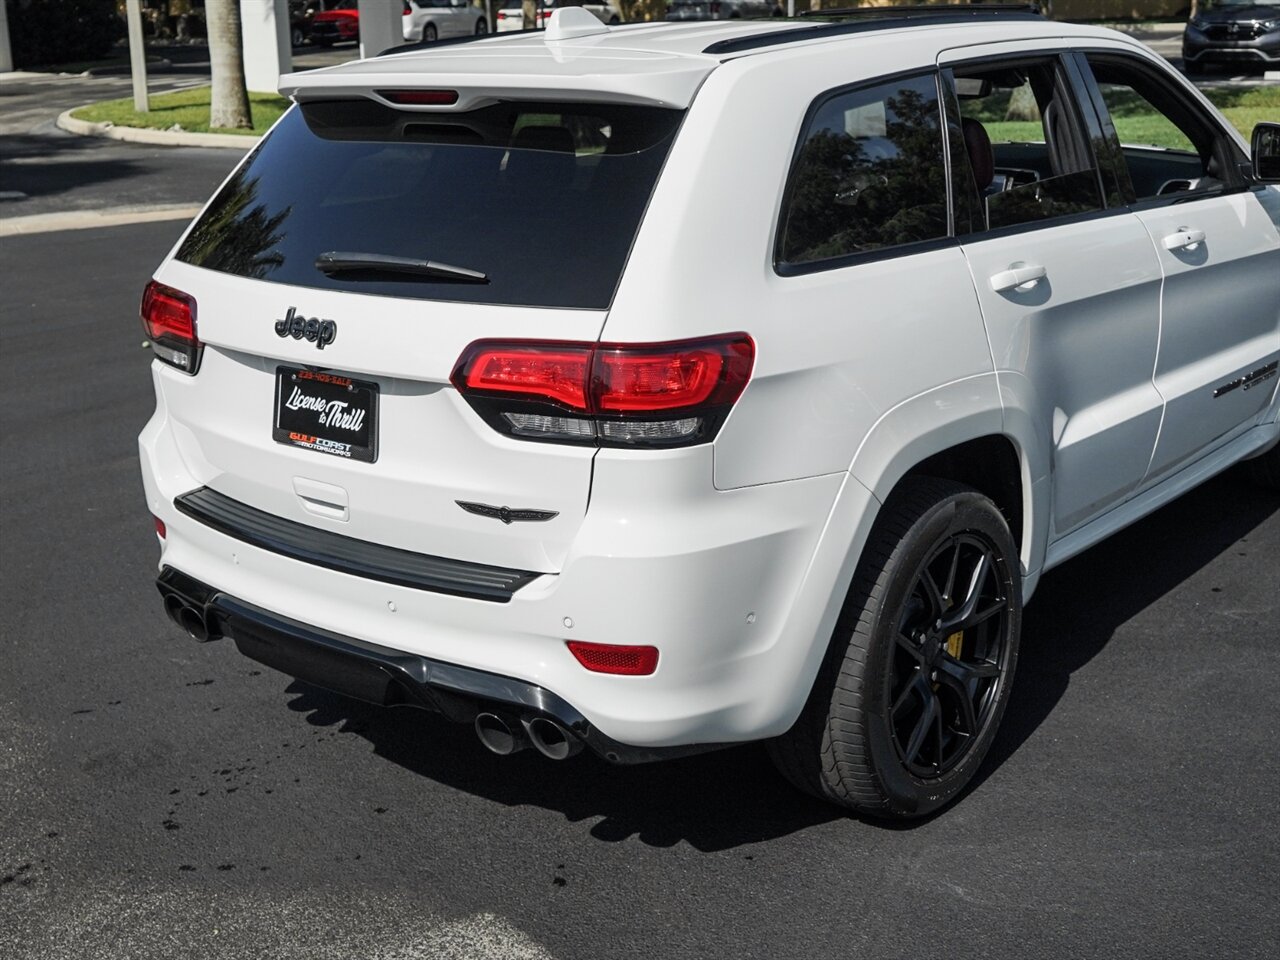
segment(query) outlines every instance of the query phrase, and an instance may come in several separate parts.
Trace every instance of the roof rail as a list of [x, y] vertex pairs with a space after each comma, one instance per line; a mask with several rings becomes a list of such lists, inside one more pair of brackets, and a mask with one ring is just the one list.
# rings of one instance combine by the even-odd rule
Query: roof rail
[[907, 25], [918, 26], [953, 24], [960, 22], [984, 22], [994, 19], [1039, 21], [1043, 19], [1036, 4], [964, 4], [955, 5], [859, 8], [811, 12], [810, 18], [834, 16], [854, 18], [835, 22], [815, 22], [810, 26], [770, 31], [715, 42], [704, 48], [703, 53], [713, 55], [740, 52], [783, 44], [831, 38], [845, 35], [900, 28]]
[[811, 9], [796, 14], [800, 18], [843, 18], [863, 16], [949, 15], [962, 16], [967, 13], [980, 12], [995, 14], [1026, 13], [1042, 14], [1041, 4], [1037, 2], [1019, 3], [1015, 2], [1005, 3], [996, 2], [976, 3], [956, 3], [851, 7], [847, 8]]

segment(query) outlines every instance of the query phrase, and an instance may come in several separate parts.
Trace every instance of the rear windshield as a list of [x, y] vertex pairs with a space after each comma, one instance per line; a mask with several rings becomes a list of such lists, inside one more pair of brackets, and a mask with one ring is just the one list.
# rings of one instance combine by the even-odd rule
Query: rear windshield
[[[363, 99], [310, 103], [287, 114], [246, 165], [229, 180], [179, 248], [178, 260], [233, 275], [313, 288], [345, 290], [407, 298], [567, 308], [606, 308], [611, 300], [640, 221], [683, 112], [674, 110], [618, 105], [547, 103], [501, 103], [466, 113], [450, 114], [400, 111]], [[326, 253], [355, 253], [433, 261], [485, 274], [487, 282], [479, 283], [448, 275], [414, 276], [375, 270], [321, 272], [316, 259]]]

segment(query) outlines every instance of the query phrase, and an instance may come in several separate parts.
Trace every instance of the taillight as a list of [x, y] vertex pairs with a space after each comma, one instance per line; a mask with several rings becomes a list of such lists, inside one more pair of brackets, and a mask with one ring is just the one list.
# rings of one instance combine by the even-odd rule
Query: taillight
[[709, 5], [710, 14], [717, 15], [720, 13], [721, 3], [716, 0], [713, 0]]
[[565, 641], [568, 649], [583, 667], [593, 672], [618, 675], [645, 676], [653, 674], [656, 670], [659, 654], [658, 648], [651, 646], [616, 645], [574, 641]]
[[160, 360], [190, 374], [196, 374], [200, 362], [201, 348], [196, 329], [196, 301], [190, 295], [152, 280], [146, 287], [141, 306], [141, 319], [154, 355]]
[[739, 333], [708, 338], [655, 344], [628, 344], [539, 341], [476, 341], [465, 349], [450, 378], [457, 389], [489, 424], [503, 433], [525, 439], [613, 446], [671, 447], [712, 441], [749, 380], [754, 362], [754, 343], [747, 334]]

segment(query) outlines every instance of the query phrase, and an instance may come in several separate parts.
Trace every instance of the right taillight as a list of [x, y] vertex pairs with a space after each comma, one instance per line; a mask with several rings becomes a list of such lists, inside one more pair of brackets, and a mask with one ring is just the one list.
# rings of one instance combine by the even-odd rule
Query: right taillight
[[749, 381], [754, 361], [754, 343], [746, 333], [736, 333], [700, 339], [653, 344], [635, 344], [529, 341], [477, 341], [464, 350], [450, 378], [457, 389], [488, 423], [503, 433], [524, 439], [625, 447], [682, 447], [712, 440]]
[[152, 280], [146, 287], [141, 306], [141, 319], [153, 353], [158, 359], [189, 374], [196, 374], [201, 356], [201, 346], [196, 331], [196, 301], [190, 295]]

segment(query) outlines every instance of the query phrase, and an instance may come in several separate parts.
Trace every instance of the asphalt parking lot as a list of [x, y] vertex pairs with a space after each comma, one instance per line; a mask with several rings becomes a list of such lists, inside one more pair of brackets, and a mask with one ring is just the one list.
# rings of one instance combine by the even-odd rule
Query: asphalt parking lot
[[755, 746], [655, 766], [620, 770], [584, 757], [558, 766], [528, 752], [506, 760], [486, 754], [469, 731], [418, 713], [380, 711], [304, 685], [241, 658], [229, 642], [200, 646], [178, 636], [152, 587], [157, 551], [141, 492], [134, 441], [151, 408], [151, 387], [136, 314], [139, 291], [182, 225], [161, 223], [0, 239], [5, 308], [0, 313], [0, 955], [13, 960], [104, 957], [477, 958], [1164, 957], [1272, 957], [1280, 947], [1273, 887], [1280, 870], [1280, 844], [1272, 820], [1280, 792], [1275, 680], [1280, 670], [1280, 501], [1227, 474], [1048, 576], [1027, 613], [1022, 662], [1006, 725], [975, 788], [959, 805], [924, 823], [894, 828], [855, 819], [791, 792]]

